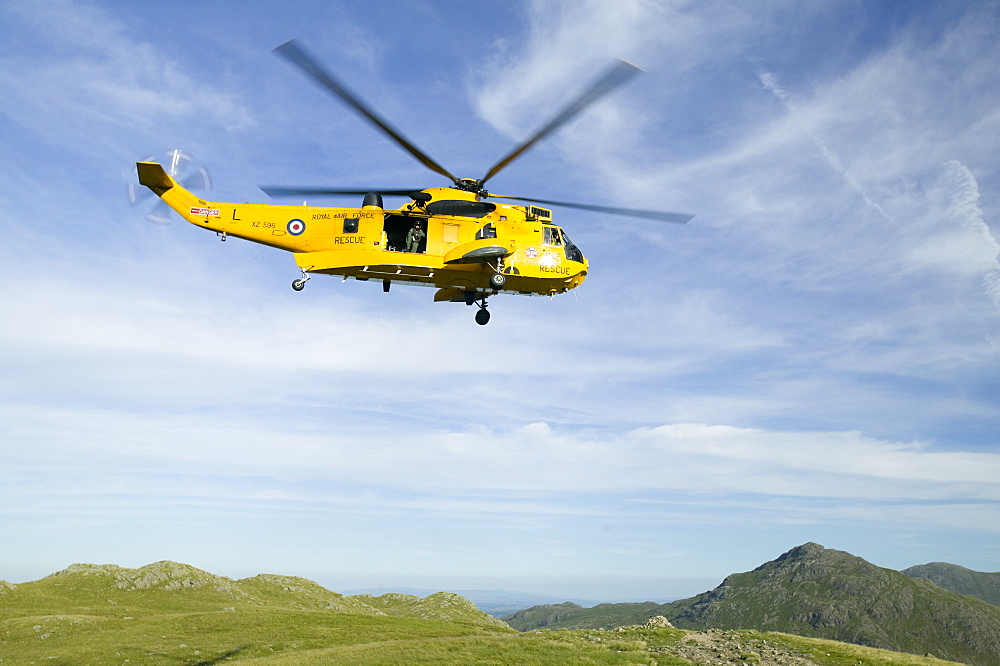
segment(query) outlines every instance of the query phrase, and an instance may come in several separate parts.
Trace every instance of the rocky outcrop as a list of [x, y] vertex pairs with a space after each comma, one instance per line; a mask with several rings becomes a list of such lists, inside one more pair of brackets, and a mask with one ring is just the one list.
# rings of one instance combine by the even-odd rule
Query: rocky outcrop
[[764, 638], [748, 637], [746, 632], [738, 631], [723, 631], [716, 629], [710, 629], [704, 632], [697, 632], [686, 635], [680, 646], [675, 649], [674, 654], [688, 660], [693, 664], [754, 664], [758, 666], [815, 666], [815, 662], [806, 655]]

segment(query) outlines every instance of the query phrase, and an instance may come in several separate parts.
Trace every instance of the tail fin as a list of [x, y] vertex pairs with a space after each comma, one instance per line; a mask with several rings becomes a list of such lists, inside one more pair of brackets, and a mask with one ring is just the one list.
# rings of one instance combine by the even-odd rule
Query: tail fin
[[140, 184], [147, 187], [159, 196], [173, 188], [176, 184], [159, 163], [151, 162], [138, 162], [136, 165]]

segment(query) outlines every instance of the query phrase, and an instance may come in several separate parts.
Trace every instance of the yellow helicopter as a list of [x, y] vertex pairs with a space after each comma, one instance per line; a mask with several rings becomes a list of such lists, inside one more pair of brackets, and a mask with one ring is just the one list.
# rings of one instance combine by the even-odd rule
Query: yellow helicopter
[[[588, 260], [562, 229], [554, 223], [550, 209], [532, 204], [559, 206], [685, 224], [692, 215], [490, 194], [483, 184], [543, 138], [641, 70], [621, 60], [527, 140], [494, 165], [480, 180], [457, 178], [415, 146], [324, 69], [292, 39], [274, 50], [384, 133], [431, 170], [449, 179], [453, 185], [444, 187], [371, 190], [261, 186], [272, 197], [294, 195], [365, 195], [361, 208], [207, 202], [184, 188], [157, 162], [137, 162], [138, 180], [192, 224], [218, 233], [224, 241], [229, 235], [292, 252], [302, 276], [292, 282], [292, 288], [300, 292], [313, 273], [380, 281], [386, 293], [394, 282], [436, 287], [435, 300], [478, 305], [475, 321], [484, 326], [490, 318], [486, 300], [495, 294], [554, 295], [578, 287], [588, 275]], [[382, 196], [408, 196], [411, 201], [398, 209], [384, 209]], [[488, 202], [484, 199], [517, 200], [530, 205]]]

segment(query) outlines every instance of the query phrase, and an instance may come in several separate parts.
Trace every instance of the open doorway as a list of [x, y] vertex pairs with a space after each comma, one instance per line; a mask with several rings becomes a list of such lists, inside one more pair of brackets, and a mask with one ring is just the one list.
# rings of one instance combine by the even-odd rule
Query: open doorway
[[[410, 252], [425, 253], [427, 244], [427, 217], [392, 214], [386, 214], [384, 220], [384, 229], [386, 240], [385, 251]], [[419, 225], [422, 232], [420, 240], [413, 249], [407, 247], [409, 232]]]

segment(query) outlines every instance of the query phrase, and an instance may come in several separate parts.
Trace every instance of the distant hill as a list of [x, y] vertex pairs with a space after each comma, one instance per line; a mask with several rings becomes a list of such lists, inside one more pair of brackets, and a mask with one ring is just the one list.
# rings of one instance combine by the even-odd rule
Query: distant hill
[[[459, 595], [471, 601], [481, 610], [497, 618], [501, 618], [522, 609], [538, 605], [558, 603], [566, 600], [562, 598], [525, 592], [497, 589], [492, 590], [474, 589], [449, 589], [448, 591]], [[437, 590], [421, 588], [397, 587], [388, 588], [368, 588], [345, 590], [344, 594], [348, 595], [400, 593], [423, 597], [436, 593]], [[570, 601], [586, 606], [592, 606], [599, 602], [574, 599]]]
[[1000, 608], [986, 602], [951, 592], [927, 581], [876, 566], [847, 553], [809, 543], [793, 549], [750, 572], [729, 575], [716, 589], [691, 598], [661, 605], [639, 604], [605, 604], [587, 610], [571, 604], [534, 607], [503, 618], [511, 626], [522, 631], [541, 627], [594, 628], [634, 624], [654, 615], [663, 615], [681, 629], [753, 629], [824, 638], [916, 654], [930, 653], [940, 657], [984, 666], [1000, 664]]
[[940, 562], [927, 563], [929, 564], [917, 565], [906, 569], [901, 572], [910, 577], [927, 579], [947, 590], [961, 594], [968, 594], [1000, 607], [1000, 573], [988, 573], [973, 571], [957, 565]]
[[537, 629], [570, 629], [611, 628], [643, 623], [655, 615], [664, 615], [664, 610], [670, 604], [658, 604], [654, 602], [605, 604], [600, 604], [587, 608], [572, 602], [564, 602], [557, 604], [540, 605], [522, 610], [502, 618], [509, 626], [521, 631], [527, 631]]

